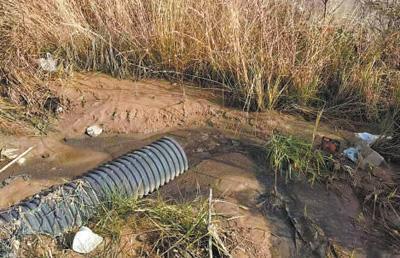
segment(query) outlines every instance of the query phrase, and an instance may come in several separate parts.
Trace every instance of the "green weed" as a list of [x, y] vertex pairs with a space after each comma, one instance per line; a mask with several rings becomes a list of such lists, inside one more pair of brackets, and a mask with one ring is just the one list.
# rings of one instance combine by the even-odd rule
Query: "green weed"
[[301, 175], [305, 176], [313, 183], [325, 176], [328, 170], [327, 161], [328, 157], [325, 156], [320, 150], [314, 149], [312, 144], [293, 136], [285, 136], [278, 134], [273, 134], [266, 145], [267, 157], [268, 162], [275, 172], [275, 185], [276, 187], [278, 173], [285, 175], [286, 181], [296, 176]]

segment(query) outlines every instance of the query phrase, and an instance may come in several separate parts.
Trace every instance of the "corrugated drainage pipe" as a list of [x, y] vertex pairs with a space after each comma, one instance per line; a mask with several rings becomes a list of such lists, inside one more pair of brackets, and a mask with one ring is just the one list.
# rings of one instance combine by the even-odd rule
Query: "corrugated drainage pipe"
[[58, 236], [71, 229], [82, 224], [93, 216], [99, 206], [110, 201], [116, 195], [140, 198], [156, 190], [188, 169], [188, 160], [182, 147], [173, 138], [165, 137], [138, 150], [133, 151], [93, 169], [81, 177], [69, 183], [52, 188], [11, 207], [7, 210], [0, 212], [0, 225], [7, 226], [12, 229], [12, 236], [18, 236], [32, 234], [47, 234], [53, 236]]

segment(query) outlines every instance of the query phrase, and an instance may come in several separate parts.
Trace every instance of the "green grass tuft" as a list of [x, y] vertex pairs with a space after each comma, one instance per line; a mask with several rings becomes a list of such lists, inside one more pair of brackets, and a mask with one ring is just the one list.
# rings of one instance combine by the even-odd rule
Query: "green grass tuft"
[[267, 156], [267, 160], [277, 175], [278, 172], [285, 175], [286, 180], [291, 179], [299, 174], [306, 176], [312, 184], [316, 180], [321, 179], [329, 170], [327, 164], [327, 157], [319, 150], [313, 148], [312, 144], [293, 136], [285, 136], [278, 134], [273, 134], [268, 142], [266, 146]]

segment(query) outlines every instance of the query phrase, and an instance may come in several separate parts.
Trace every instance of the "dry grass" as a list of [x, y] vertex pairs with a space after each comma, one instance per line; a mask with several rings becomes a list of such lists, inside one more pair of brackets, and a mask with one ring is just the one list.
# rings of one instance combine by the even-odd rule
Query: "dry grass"
[[[400, 228], [399, 224], [400, 218], [400, 197], [398, 185], [399, 181], [399, 178], [395, 178], [394, 182], [386, 182], [382, 180], [370, 180], [370, 182], [364, 183], [366, 186], [358, 185], [355, 189], [359, 196], [361, 201], [363, 201], [363, 207], [365, 214], [371, 217], [374, 224], [374, 227], [377, 231], [370, 230], [372, 234], [378, 235], [381, 242], [384, 245], [392, 248], [398, 252], [398, 247], [400, 243]], [[368, 189], [367, 185], [374, 186]]]
[[382, 137], [373, 144], [372, 148], [385, 157], [388, 162], [400, 163], [400, 112], [393, 115], [382, 119], [382, 121], [379, 126], [379, 130], [382, 135], [393, 136], [388, 138]]
[[[392, 28], [377, 32], [364, 24], [359, 24], [356, 19], [336, 22], [313, 9], [305, 8], [300, 2], [267, 0], [238, 1], [234, 0], [62, 0], [41, 1], [14, 0], [2, 0], [0, 11], [0, 78], [2, 82], [2, 95], [15, 104], [22, 104], [39, 113], [43, 106], [44, 100], [49, 93], [45, 83], [50, 79], [77, 70], [91, 70], [107, 72], [115, 76], [140, 78], [147, 76], [156, 77], [160, 76], [218, 85], [226, 90], [235, 102], [252, 109], [269, 109], [287, 107], [293, 105], [315, 107], [340, 107], [334, 110], [338, 116], [347, 113], [349, 117], [360, 117], [366, 119], [377, 119], [382, 112], [399, 104], [400, 92], [398, 62], [400, 56], [399, 43], [399, 31]], [[50, 76], [37, 69], [36, 59], [46, 54], [50, 52], [59, 59], [59, 69], [56, 75]]]
[[[214, 224], [217, 219], [209, 207], [207, 200], [197, 199], [183, 203], [170, 202], [160, 199], [151, 199], [137, 200], [115, 196], [110, 203], [100, 207], [96, 216], [89, 221], [88, 226], [95, 232], [105, 238], [103, 244], [91, 253], [84, 257], [209, 257], [209, 240], [211, 236], [214, 257], [228, 257], [225, 247], [219, 236], [225, 237], [224, 228], [216, 228], [211, 232], [209, 228], [208, 216], [212, 216]], [[74, 232], [57, 239], [52, 239], [45, 236], [33, 236], [24, 238], [21, 242], [19, 257], [65, 257], [78, 256], [70, 249]], [[229, 237], [223, 239], [229, 241]]]
[[150, 257], [182, 257], [189, 255], [196, 257], [204, 257], [208, 252], [207, 246], [208, 236], [207, 221], [208, 211], [208, 207], [206, 202], [199, 200], [180, 204], [178, 203], [168, 203], [160, 199], [147, 199], [143, 201], [136, 201], [132, 199], [114, 198], [110, 207], [104, 207], [93, 220], [93, 228], [102, 235], [110, 239], [109, 247], [105, 248], [104, 251], [116, 249], [123, 253], [125, 250], [121, 250], [122, 241], [126, 233], [133, 230], [130, 237], [140, 236], [141, 241], [147, 242], [147, 252]]

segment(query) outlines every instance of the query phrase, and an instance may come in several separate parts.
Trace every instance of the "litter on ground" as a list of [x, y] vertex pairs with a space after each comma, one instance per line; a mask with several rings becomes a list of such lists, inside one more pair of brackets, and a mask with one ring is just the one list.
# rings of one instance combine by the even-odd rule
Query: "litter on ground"
[[96, 125], [93, 125], [91, 126], [86, 129], [86, 133], [90, 136], [92, 137], [96, 137], [100, 135], [103, 131], [103, 130], [100, 126]]
[[55, 72], [57, 69], [57, 61], [53, 58], [52, 54], [48, 53], [46, 53], [46, 58], [39, 58], [38, 61], [40, 68], [45, 71], [50, 72]]
[[378, 139], [382, 138], [390, 140], [391, 138], [390, 136], [380, 135], [376, 135], [365, 132], [361, 132], [363, 133], [357, 133], [355, 134], [357, 138], [358, 138], [368, 145], [369, 146], [373, 145]]
[[351, 147], [349, 148], [348, 148], [343, 151], [344, 155], [352, 161], [354, 162], [358, 162], [357, 161], [359, 157], [359, 150], [357, 148]]
[[97, 246], [102, 243], [103, 239], [102, 237], [96, 234], [90, 229], [87, 227], [82, 226], [80, 229], [76, 234], [73, 240], [72, 249], [76, 252], [80, 253], [85, 254], [89, 253], [96, 249]]

